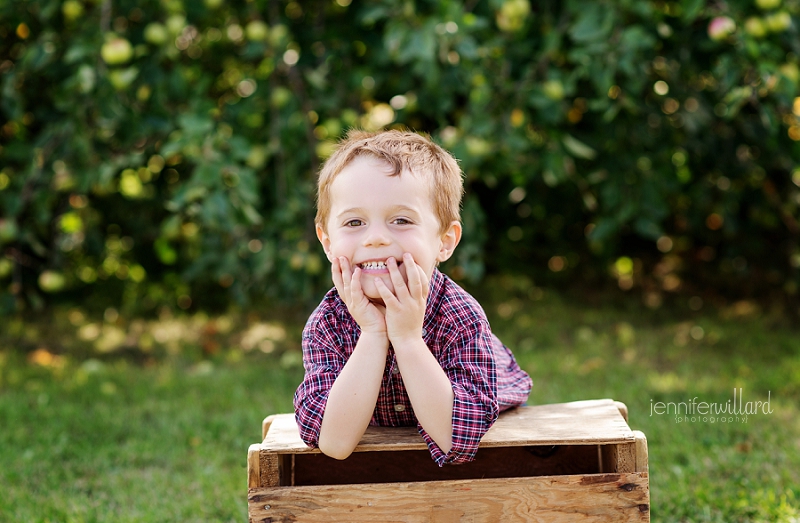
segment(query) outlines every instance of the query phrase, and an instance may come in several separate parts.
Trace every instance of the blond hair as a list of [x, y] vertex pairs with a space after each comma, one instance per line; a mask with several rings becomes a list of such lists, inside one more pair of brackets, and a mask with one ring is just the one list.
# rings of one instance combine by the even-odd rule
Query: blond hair
[[460, 221], [460, 205], [463, 192], [463, 182], [462, 173], [457, 161], [452, 155], [431, 140], [429, 136], [412, 132], [392, 130], [374, 133], [351, 129], [320, 169], [318, 183], [316, 224], [326, 231], [331, 205], [331, 186], [337, 175], [351, 162], [359, 156], [366, 155], [372, 156], [386, 162], [390, 168], [389, 176], [399, 176], [404, 170], [428, 180], [433, 210], [439, 221], [440, 233], [444, 233], [453, 221]]

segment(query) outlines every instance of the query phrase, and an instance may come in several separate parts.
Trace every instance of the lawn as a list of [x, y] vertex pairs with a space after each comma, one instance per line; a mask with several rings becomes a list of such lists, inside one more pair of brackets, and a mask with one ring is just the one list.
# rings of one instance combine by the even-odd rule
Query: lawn
[[[77, 308], [55, 310], [33, 321], [4, 320], [0, 334], [0, 521], [67, 522], [246, 521], [246, 449], [260, 438], [260, 422], [266, 414], [290, 411], [293, 391], [303, 375], [298, 351], [303, 314], [233, 313], [222, 316], [192, 315], [130, 320], [110, 310], [97, 319]], [[652, 517], [654, 521], [799, 521], [800, 511], [800, 333], [781, 316], [746, 302], [695, 311], [677, 305], [650, 310], [633, 301], [575, 300], [510, 279], [497, 279], [474, 291], [487, 309], [495, 331], [513, 350], [534, 381], [531, 404], [611, 397], [629, 405], [631, 426], [647, 434], [650, 454]], [[716, 416], [678, 422], [674, 414], [658, 414], [657, 403], [726, 403], [736, 390], [744, 402], [769, 401], [768, 410], [729, 422]]]

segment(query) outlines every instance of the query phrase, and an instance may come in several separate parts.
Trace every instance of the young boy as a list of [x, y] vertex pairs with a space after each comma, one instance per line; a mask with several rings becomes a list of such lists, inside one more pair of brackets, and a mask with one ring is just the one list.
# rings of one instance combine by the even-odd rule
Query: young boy
[[461, 171], [455, 159], [428, 138], [411, 132], [388, 131], [375, 134], [352, 130], [322, 167], [319, 177], [316, 233], [331, 264], [334, 285], [306, 323], [302, 339], [305, 378], [295, 394], [296, 421], [303, 441], [332, 457], [343, 460], [354, 450], [369, 424], [389, 426], [416, 426], [437, 464], [469, 462], [474, 458], [481, 438], [496, 420], [499, 411], [524, 404], [532, 386], [531, 379], [518, 365], [510, 351], [492, 333], [484, 311], [472, 297], [436, 268], [439, 262], [449, 259], [461, 238], [460, 203], [463, 191]]

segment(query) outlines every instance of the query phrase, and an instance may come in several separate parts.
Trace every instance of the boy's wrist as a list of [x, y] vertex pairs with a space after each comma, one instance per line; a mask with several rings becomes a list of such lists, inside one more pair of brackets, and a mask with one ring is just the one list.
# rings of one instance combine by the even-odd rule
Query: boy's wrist
[[362, 329], [359, 339], [359, 341], [363, 340], [367, 342], [374, 343], [378, 343], [385, 344], [388, 348], [389, 341], [387, 333], [385, 330], [366, 330]]
[[421, 332], [417, 334], [410, 334], [399, 336], [395, 336], [389, 337], [389, 341], [391, 342], [395, 352], [410, 349], [421, 344], [423, 346], [427, 347], [422, 337]]

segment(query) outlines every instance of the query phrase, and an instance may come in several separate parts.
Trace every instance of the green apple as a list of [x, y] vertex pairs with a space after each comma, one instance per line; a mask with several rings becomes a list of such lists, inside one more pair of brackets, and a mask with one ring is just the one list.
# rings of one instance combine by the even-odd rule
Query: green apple
[[725, 16], [719, 16], [712, 19], [708, 27], [708, 34], [711, 39], [715, 41], [721, 41], [726, 39], [736, 31], [736, 24], [732, 18]]
[[326, 130], [329, 137], [334, 138], [339, 136], [342, 132], [342, 125], [340, 121], [336, 118], [332, 118], [324, 121], [322, 125]]
[[162, 0], [161, 5], [166, 8], [167, 12], [172, 13], [180, 13], [184, 11], [184, 6], [182, 0]]
[[180, 14], [173, 14], [167, 18], [166, 23], [166, 27], [170, 34], [176, 36], [180, 34], [184, 29], [186, 25], [186, 19], [184, 15]]
[[83, 5], [80, 1], [74, 0], [66, 0], [62, 5], [62, 13], [66, 21], [70, 22], [74, 21], [83, 15], [84, 11]]
[[138, 75], [138, 70], [135, 66], [120, 70], [113, 70], [108, 73], [108, 78], [110, 82], [115, 89], [120, 91], [124, 90], [131, 85]]
[[144, 30], [144, 37], [146, 41], [154, 45], [160, 46], [166, 43], [169, 37], [169, 34], [166, 28], [162, 23], [154, 22], [147, 25]]
[[780, 66], [779, 70], [781, 74], [795, 84], [800, 83], [800, 70], [797, 64], [793, 63], [785, 63]]
[[0, 279], [7, 277], [12, 272], [13, 268], [13, 263], [7, 258], [0, 258]]
[[769, 10], [777, 8], [780, 4], [782, 0], [756, 0], [755, 2], [758, 7], [763, 10]]
[[276, 24], [270, 28], [269, 33], [268, 39], [270, 44], [275, 47], [279, 47], [284, 44], [289, 34], [288, 28], [284, 25], [280, 24]]
[[292, 95], [288, 88], [278, 86], [273, 91], [272, 89], [271, 96], [271, 102], [273, 106], [279, 108], [285, 106], [290, 100]]
[[101, 49], [101, 58], [109, 65], [117, 65], [126, 63], [133, 57], [133, 49], [129, 41], [123, 38], [115, 37], [104, 43]]
[[786, 11], [778, 11], [765, 17], [765, 23], [768, 29], [773, 32], [782, 32], [788, 29], [792, 24], [791, 15]]
[[530, 5], [529, 0], [506, 0], [502, 5], [496, 16], [496, 21], [499, 28], [504, 31], [511, 32], [520, 30], [530, 12]]
[[263, 21], [259, 20], [255, 20], [248, 23], [245, 29], [245, 33], [248, 40], [253, 41], [264, 41], [268, 38], [269, 34], [269, 28]]
[[565, 95], [564, 88], [563, 84], [558, 80], [550, 80], [545, 82], [542, 86], [542, 90], [544, 94], [548, 99], [556, 101], [563, 99]]
[[482, 138], [471, 136], [467, 136], [464, 141], [469, 155], [475, 157], [484, 157], [492, 151], [492, 145], [486, 140]]
[[0, 219], [0, 243], [8, 242], [13, 241], [16, 237], [18, 233], [18, 229], [16, 224], [14, 221], [7, 219]]
[[760, 38], [766, 35], [767, 29], [762, 19], [755, 17], [749, 17], [745, 22], [744, 28], [746, 33], [756, 38]]
[[63, 274], [55, 271], [48, 270], [41, 273], [38, 279], [39, 287], [46, 292], [57, 292], [62, 289], [63, 289], [66, 283], [66, 279]]
[[140, 86], [137, 90], [136, 97], [141, 102], [146, 102], [152, 94], [152, 88], [148, 85], [145, 84]]

